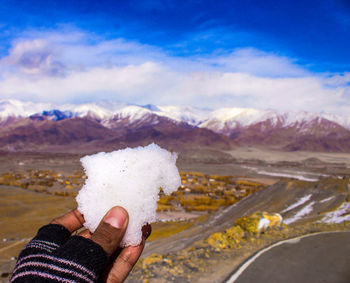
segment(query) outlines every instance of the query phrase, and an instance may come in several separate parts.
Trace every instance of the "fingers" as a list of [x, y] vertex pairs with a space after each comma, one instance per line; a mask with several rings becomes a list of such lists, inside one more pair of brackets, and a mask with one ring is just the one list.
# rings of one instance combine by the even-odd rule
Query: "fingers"
[[145, 240], [151, 235], [152, 229], [151, 225], [147, 223], [147, 224], [142, 227], [142, 234], [145, 239]]
[[[107, 273], [105, 273], [106, 282], [123, 282], [139, 258], [145, 246], [145, 239], [151, 234], [151, 227], [149, 224], [142, 227], [143, 240], [139, 246], [132, 246], [122, 249], [118, 249], [127, 227], [129, 218], [126, 210], [121, 207], [113, 207], [104, 217], [93, 234], [86, 230], [79, 233], [80, 236], [90, 239], [102, 247], [113, 262], [113, 263]], [[50, 223], [55, 224], [59, 224], [67, 228], [71, 233], [79, 229], [83, 226], [84, 220], [83, 215], [76, 210], [74, 210], [65, 215], [55, 219]], [[112, 257], [110, 256], [114, 253], [117, 253]]]
[[151, 226], [152, 225], [148, 224], [142, 227], [142, 241], [140, 245], [136, 246], [130, 246], [123, 249], [120, 252], [109, 269], [105, 278], [105, 282], [116, 283], [124, 281], [136, 263], [142, 253], [145, 245], [145, 241], [151, 233]]
[[100, 245], [106, 252], [110, 257], [114, 251], [118, 248], [123, 237], [125, 233], [128, 223], [128, 214], [126, 210], [121, 207], [116, 206], [111, 209], [104, 217], [95, 231], [91, 236], [91, 240]]
[[112, 283], [116, 283], [123, 282], [126, 278], [136, 263], [140, 256], [144, 248], [145, 244], [145, 240], [143, 239], [142, 243], [138, 246], [130, 246], [123, 249], [122, 249], [120, 253], [116, 259], [113, 263], [113, 264], [107, 275], [105, 282]]
[[77, 235], [79, 236], [90, 239], [92, 234], [89, 230], [88, 231], [87, 229], [82, 231]]
[[50, 223], [53, 224], [58, 224], [63, 226], [72, 233], [73, 232], [81, 228], [82, 227], [84, 222], [85, 222], [82, 214], [76, 209], [74, 209], [66, 214], [55, 219]]

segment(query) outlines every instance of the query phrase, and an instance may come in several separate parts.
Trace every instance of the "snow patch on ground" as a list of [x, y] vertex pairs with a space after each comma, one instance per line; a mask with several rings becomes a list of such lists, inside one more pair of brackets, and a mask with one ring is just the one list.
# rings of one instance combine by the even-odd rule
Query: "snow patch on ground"
[[258, 174], [262, 174], [265, 175], [281, 177], [292, 178], [304, 181], [309, 181], [311, 182], [318, 181], [318, 179], [312, 178], [308, 178], [301, 175], [288, 174], [284, 173], [280, 173], [268, 172], [263, 170], [261, 171], [257, 171]]
[[260, 219], [260, 220], [258, 224], [258, 230], [259, 232], [267, 230], [267, 228], [268, 228], [270, 224], [270, 220], [265, 218], [264, 218]]
[[329, 223], [340, 223], [344, 221], [350, 221], [350, 202], [344, 202], [336, 211], [328, 212], [320, 222]]
[[[317, 174], [313, 174], [308, 172], [300, 171], [296, 171], [286, 170], [278, 172], [270, 172], [265, 170], [261, 170], [257, 168], [249, 166], [242, 166], [242, 168], [243, 168], [254, 171], [255, 172], [262, 175], [272, 176], [290, 178], [298, 179], [298, 180], [314, 182], [319, 180], [319, 177], [328, 177], [328, 175], [320, 174], [322, 175]], [[310, 175], [313, 177], [305, 177], [305, 175]]]
[[328, 202], [329, 201], [333, 199], [334, 197], [335, 196], [331, 196], [331, 197], [321, 200], [320, 203]]
[[310, 202], [309, 204], [304, 207], [297, 213], [292, 217], [285, 220], [283, 222], [288, 225], [299, 220], [304, 216], [312, 212], [313, 208], [313, 206], [315, 202]]
[[310, 194], [301, 198], [295, 203], [291, 205], [282, 211], [281, 213], [284, 213], [289, 211], [305, 203], [310, 200], [310, 199], [312, 196], [312, 194]]

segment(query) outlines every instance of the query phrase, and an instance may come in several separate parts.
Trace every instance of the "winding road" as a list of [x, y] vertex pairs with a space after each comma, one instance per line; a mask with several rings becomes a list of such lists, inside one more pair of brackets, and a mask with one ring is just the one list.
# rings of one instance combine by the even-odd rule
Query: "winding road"
[[279, 242], [272, 245], [258, 252], [240, 266], [229, 278], [225, 283], [244, 283], [257, 282], [262, 283], [266, 282], [273, 283], [281, 282], [286, 283], [298, 282], [319, 283], [323, 282], [332, 283], [350, 283], [350, 232], [324, 232], [322, 233], [317, 233]]

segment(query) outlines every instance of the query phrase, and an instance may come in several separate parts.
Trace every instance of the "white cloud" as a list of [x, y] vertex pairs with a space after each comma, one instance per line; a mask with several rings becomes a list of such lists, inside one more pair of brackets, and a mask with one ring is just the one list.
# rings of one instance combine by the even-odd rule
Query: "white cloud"
[[206, 63], [214, 65], [223, 70], [233, 72], [242, 72], [264, 77], [298, 77], [308, 75], [307, 71], [295, 63], [295, 60], [286, 57], [268, 53], [252, 48], [243, 48], [239, 49], [236, 49], [233, 53], [219, 56], [214, 56], [202, 59]]
[[344, 72], [346, 73], [332, 75], [328, 76], [326, 81], [327, 85], [332, 86], [336, 86], [334, 87], [341, 86], [345, 86], [350, 84], [350, 72]]
[[349, 75], [315, 75], [305, 70], [290, 59], [252, 49], [239, 49], [228, 55], [213, 55], [205, 57], [178, 58], [170, 56], [158, 48], [122, 39], [104, 40], [89, 34], [74, 30], [66, 32], [27, 33], [25, 37], [15, 41], [7, 57], [0, 59], [0, 67], [2, 75], [0, 82], [0, 98], [30, 99], [60, 103], [75, 101], [108, 99], [113, 100], [122, 100], [133, 103], [188, 104], [211, 108], [232, 106], [266, 108], [281, 110], [300, 110], [338, 112], [349, 112], [350, 106], [347, 98], [349, 94]]
[[36, 39], [28, 41], [23, 41], [19, 42], [13, 46], [10, 51], [8, 56], [0, 60], [0, 64], [4, 67], [8, 67], [8, 71], [12, 71], [15, 73], [21, 73], [29, 75], [53, 75], [55, 76], [63, 74], [65, 67], [61, 62], [55, 60], [56, 51], [52, 43], [46, 40], [42, 39]]

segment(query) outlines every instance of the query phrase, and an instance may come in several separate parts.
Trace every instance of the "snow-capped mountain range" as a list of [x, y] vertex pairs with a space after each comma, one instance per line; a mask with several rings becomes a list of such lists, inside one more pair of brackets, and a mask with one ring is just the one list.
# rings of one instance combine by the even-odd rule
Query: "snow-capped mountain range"
[[350, 129], [350, 115], [340, 115], [324, 113], [296, 112], [281, 112], [270, 110], [260, 110], [249, 108], [225, 108], [214, 110], [202, 109], [190, 106], [165, 106], [147, 105], [141, 106], [124, 103], [96, 102], [76, 105], [72, 104], [55, 105], [48, 103], [42, 103], [24, 102], [17, 100], [10, 99], [8, 100], [0, 100], [0, 119], [3, 121], [9, 118], [24, 118], [36, 116], [45, 116], [49, 119], [58, 120], [75, 117], [86, 117], [93, 118], [102, 122], [102, 124], [108, 125], [107, 121], [115, 117], [122, 119], [128, 118], [130, 122], [141, 120], [145, 117], [151, 115], [155, 115], [173, 120], [179, 122], [184, 122], [190, 125], [204, 128], [208, 128], [216, 132], [225, 133], [225, 129], [239, 128], [243, 128], [266, 121], [270, 121], [271, 126], [288, 127], [320, 121], [323, 119], [337, 124], [347, 129]]
[[190, 106], [131, 105], [126, 103], [108, 102], [87, 103], [78, 105], [72, 104], [55, 105], [47, 103], [24, 102], [16, 100], [0, 100], [0, 148], [7, 148], [11, 143], [24, 148], [26, 144], [43, 145], [71, 144], [75, 142], [87, 143], [92, 146], [91, 142], [107, 145], [119, 146], [134, 145], [155, 141], [168, 145], [183, 144], [193, 146], [215, 146], [227, 149], [237, 146], [263, 146], [293, 150], [334, 151], [343, 151], [350, 152], [350, 115], [346, 116], [323, 113], [297, 112], [281, 112], [270, 110], [260, 110], [248, 108], [225, 108], [214, 110], [202, 109]]

